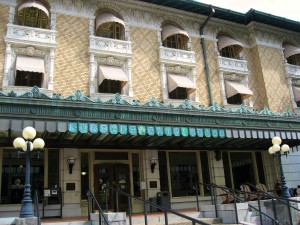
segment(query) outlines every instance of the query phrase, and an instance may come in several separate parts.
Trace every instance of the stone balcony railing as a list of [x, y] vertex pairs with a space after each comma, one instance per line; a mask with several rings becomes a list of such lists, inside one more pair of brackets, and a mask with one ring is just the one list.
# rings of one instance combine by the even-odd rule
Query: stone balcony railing
[[183, 64], [193, 66], [195, 65], [195, 55], [194, 51], [187, 51], [178, 49], [168, 48], [161, 46], [159, 50], [160, 52], [160, 60], [161, 62], [170, 63]]
[[56, 39], [56, 31], [31, 27], [22, 26], [11, 24], [7, 24], [7, 30], [6, 41], [9, 43], [20, 43], [24, 44], [25, 43], [33, 45], [49, 47], [54, 47], [56, 44], [55, 37]]
[[289, 64], [286, 64], [287, 72], [288, 74], [294, 76], [298, 76], [300, 79], [300, 66], [293, 65]]
[[230, 58], [223, 57], [219, 56], [218, 58], [220, 70], [223, 71], [238, 72], [247, 73], [249, 72], [247, 66], [247, 61], [245, 60], [241, 60]]
[[132, 43], [129, 41], [120, 40], [116, 39], [105, 38], [92, 35], [90, 37], [90, 52], [92, 52], [104, 55], [109, 55], [122, 56], [127, 58], [132, 56], [131, 45]]

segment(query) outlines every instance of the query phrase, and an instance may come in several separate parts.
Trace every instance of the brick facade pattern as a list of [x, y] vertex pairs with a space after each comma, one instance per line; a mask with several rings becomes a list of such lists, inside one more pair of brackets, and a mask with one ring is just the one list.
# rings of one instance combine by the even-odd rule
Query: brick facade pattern
[[58, 14], [57, 17], [57, 26], [56, 24], [57, 32], [57, 47], [55, 51], [54, 78], [54, 92], [62, 94], [63, 96], [67, 96], [71, 94], [74, 94], [76, 90], [80, 90], [84, 95], [88, 95], [89, 75], [89, 19], [66, 15]]
[[131, 31], [132, 51], [133, 55], [132, 60], [132, 84], [134, 96], [134, 99], [138, 99], [142, 102], [148, 101], [151, 97], [155, 97], [158, 101], [162, 100], [162, 94], [160, 74], [159, 55], [157, 35], [157, 31], [138, 27], [131, 27]]

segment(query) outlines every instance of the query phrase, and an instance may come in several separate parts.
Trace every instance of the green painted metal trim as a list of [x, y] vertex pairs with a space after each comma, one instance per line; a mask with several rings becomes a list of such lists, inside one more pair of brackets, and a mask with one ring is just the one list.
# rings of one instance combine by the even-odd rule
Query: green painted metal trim
[[[199, 126], [204, 126], [220, 128], [232, 128], [276, 130], [300, 130], [300, 115], [292, 113], [288, 110], [282, 113], [271, 112], [267, 107], [258, 112], [243, 105], [236, 109], [226, 109], [215, 103], [208, 107], [200, 106], [195, 106], [185, 99], [180, 106], [176, 107], [170, 104], [166, 105], [153, 98], [143, 104], [135, 100], [131, 102], [126, 101], [118, 94], [108, 100], [104, 101], [98, 98], [94, 99], [82, 95], [80, 91], [76, 91], [74, 95], [63, 98], [60, 95], [54, 94], [50, 96], [41, 93], [36, 86], [30, 92], [19, 95], [13, 92], [4, 92], [0, 91], [0, 117], [6, 119], [12, 118], [23, 120], [32, 120], [37, 121], [42, 120], [79, 121], [93, 123], [100, 121], [105, 121], [109, 123], [143, 124], [156, 126], [160, 125], [164, 127], [163, 131], [170, 135], [178, 135], [178, 131], [173, 127], [182, 126], [193, 127]], [[91, 133], [97, 133], [98, 129], [102, 133], [109, 134], [109, 129], [108, 125], [96, 128], [93, 124], [88, 127]], [[134, 133], [136, 128], [125, 127], [130, 131]]]
[[68, 129], [67, 131], [71, 133], [75, 133], [79, 132], [83, 134], [89, 133], [91, 129], [87, 129], [92, 126], [94, 128], [92, 129], [93, 133], [91, 134], [109, 134], [118, 135], [116, 134], [125, 135], [129, 134], [134, 135], [146, 136], [144, 135], [155, 136], [153, 135], [162, 136], [170, 136], [183, 137], [204, 137], [211, 138], [209, 137], [218, 138], [225, 138], [226, 134], [225, 129], [219, 128], [211, 128], [189, 127], [185, 126], [183, 127], [161, 126], [157, 126], [136, 124], [132, 124], [100, 123], [84, 123], [76, 121], [68, 122]]

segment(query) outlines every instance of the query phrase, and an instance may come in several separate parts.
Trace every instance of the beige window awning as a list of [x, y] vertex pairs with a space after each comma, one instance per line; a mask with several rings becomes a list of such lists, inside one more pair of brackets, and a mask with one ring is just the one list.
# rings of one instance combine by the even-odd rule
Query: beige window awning
[[300, 101], [300, 87], [296, 86], [293, 86], [294, 99], [296, 102]]
[[105, 23], [112, 22], [120, 23], [121, 24], [125, 27], [125, 24], [123, 20], [110, 13], [103, 13], [99, 15], [96, 20], [96, 28], [97, 30], [99, 26]]
[[18, 7], [18, 11], [20, 11], [25, 8], [31, 8], [31, 7], [40, 9], [41, 10], [49, 17], [49, 12], [47, 8], [40, 2], [39, 2], [32, 0], [34, 1], [30, 0], [32, 1], [26, 1], [23, 3]]
[[16, 70], [21, 71], [36, 72], [41, 73], [45, 73], [44, 59], [42, 58], [33, 57], [23, 56], [17, 56], [16, 63]]
[[166, 38], [175, 34], [182, 34], [186, 36], [188, 39], [189, 37], [189, 36], [187, 32], [173, 25], [165, 25], [164, 27], [163, 25], [162, 32], [162, 40], [163, 42]]
[[128, 77], [127, 76], [124, 72], [121, 67], [111, 66], [104, 65], [100, 65], [99, 68], [99, 84], [101, 84], [102, 83], [104, 79], [120, 81], [126, 82], [128, 81]]
[[195, 90], [196, 88], [196, 86], [189, 78], [184, 75], [170, 74], [168, 74], [168, 91], [171, 92], [177, 88], [178, 87], [186, 88], [188, 89]]
[[294, 55], [299, 54], [300, 54], [300, 47], [298, 47], [291, 45], [285, 45], [284, 48], [284, 54], [285, 58], [287, 58]]
[[242, 47], [242, 44], [239, 42], [229, 37], [222, 35], [221, 34], [218, 38], [218, 49], [221, 50], [226, 47], [234, 45], [238, 45], [238, 46]]
[[237, 94], [241, 94], [243, 100], [248, 98], [252, 96], [253, 94], [253, 92], [244, 85], [240, 83], [232, 81], [225, 81], [226, 95], [227, 98], [229, 98]]

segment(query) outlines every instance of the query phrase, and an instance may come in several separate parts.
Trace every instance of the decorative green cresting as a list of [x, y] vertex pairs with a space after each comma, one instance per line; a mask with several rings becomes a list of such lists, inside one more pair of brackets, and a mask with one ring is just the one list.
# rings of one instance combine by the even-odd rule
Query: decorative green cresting
[[[161, 110], [160, 113], [162, 114], [168, 111], [173, 110], [193, 111], [193, 113], [202, 112], [209, 112], [220, 113], [230, 115], [251, 115], [256, 116], [283, 117], [296, 118], [300, 117], [300, 114], [296, 114], [287, 109], [284, 113], [272, 112], [266, 107], [259, 112], [255, 110], [247, 108], [245, 105], [241, 105], [237, 108], [233, 109], [226, 109], [215, 103], [208, 107], [202, 106], [204, 105], [195, 106], [188, 100], [184, 100], [183, 103], [175, 107], [171, 104], [166, 105], [159, 101], [158, 101], [153, 97], [148, 101], [143, 104], [139, 100], [134, 100], [131, 102], [126, 101], [128, 100], [123, 99], [121, 95], [117, 93], [111, 99], [104, 101], [99, 98], [92, 98], [85, 96], [78, 90], [73, 94], [69, 96], [64, 98], [57, 94], [48, 95], [40, 92], [39, 88], [35, 86], [31, 91], [22, 94], [18, 94], [12, 91], [6, 92], [0, 90], [0, 98], [33, 99], [45, 99], [62, 103], [66, 101], [69, 102], [78, 102], [85, 103], [77, 107], [85, 108], [85, 106], [91, 106], [89, 105], [83, 105], [86, 104], [111, 105], [121, 105], [135, 107], [139, 107], [140, 109], [147, 110], [147, 108], [151, 108]], [[86, 116], [80, 112], [77, 112], [77, 116]], [[190, 119], [186, 122], [200, 122]], [[120, 118], [126, 114], [124, 113], [122, 114], [118, 114]], [[133, 115], [131, 111], [127, 116]], [[159, 117], [155, 117], [159, 122]], [[70, 111], [69, 113], [73, 112], [74, 111]], [[184, 115], [185, 117], [188, 115]], [[172, 113], [176, 114], [175, 112]]]
[[207, 127], [203, 128], [197, 127], [177, 126], [162, 126], [158, 125], [156, 126], [152, 125], [132, 124], [127, 124], [105, 123], [85, 123], [73, 121], [68, 122], [68, 132], [75, 133], [79, 132], [84, 134], [89, 132], [93, 134], [107, 134], [118, 135], [116, 134], [125, 135], [138, 135], [143, 136], [147, 135], [152, 136], [156, 135], [159, 136], [165, 136], [186, 137], [204, 137], [211, 138], [209, 137], [218, 138], [224, 138], [226, 137], [225, 133], [225, 129], [221, 128], [209, 128]]

